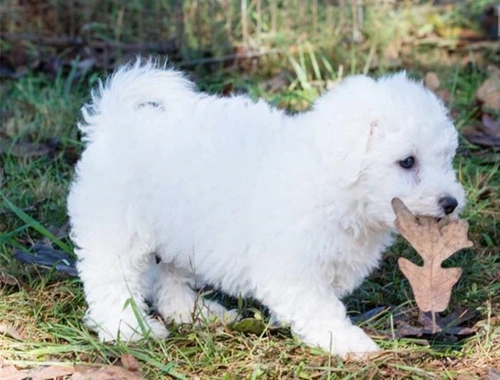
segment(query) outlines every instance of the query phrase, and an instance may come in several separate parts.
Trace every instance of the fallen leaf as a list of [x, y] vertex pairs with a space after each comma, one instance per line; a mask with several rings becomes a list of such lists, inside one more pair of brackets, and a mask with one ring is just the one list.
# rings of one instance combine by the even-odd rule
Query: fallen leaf
[[394, 40], [394, 41], [389, 42], [383, 51], [383, 57], [385, 61], [385, 66], [392, 67], [401, 67], [401, 60], [402, 50], [401, 41]]
[[138, 372], [140, 369], [140, 364], [138, 360], [130, 354], [123, 354], [120, 359], [123, 366], [123, 367], [129, 371], [134, 372]]
[[476, 92], [476, 98], [482, 105], [482, 109], [486, 112], [493, 110], [494, 111], [500, 111], [500, 75], [493, 69], [490, 70], [490, 75], [483, 83]]
[[438, 75], [434, 72], [427, 72], [424, 78], [424, 83], [426, 87], [437, 95], [442, 101], [446, 103], [449, 102], [450, 98], [450, 93], [448, 90], [440, 88], [440, 81]]
[[5, 284], [14, 286], [15, 285], [19, 285], [19, 283], [17, 279], [13, 276], [5, 272], [0, 270], [0, 283], [4, 283]]
[[6, 364], [4, 360], [2, 358], [0, 365], [0, 378], [4, 380], [22, 380], [24, 377], [20, 373], [20, 372], [14, 365], [10, 364]]
[[485, 129], [489, 134], [497, 136], [500, 136], [500, 122], [496, 121], [490, 116], [487, 114], [483, 114], [482, 117], [482, 122]]
[[4, 359], [0, 358], [0, 378], [3, 380], [23, 380], [27, 379], [36, 380], [44, 380], [60, 378], [68, 376], [74, 373], [74, 367], [51, 365], [53, 366], [42, 366], [29, 369], [19, 369], [12, 364], [6, 362]]
[[420, 326], [415, 326], [409, 323], [409, 316], [402, 313], [394, 315], [394, 322], [397, 326], [396, 333], [397, 337], [420, 337], [424, 335], [431, 335], [440, 334], [435, 339], [452, 340], [456, 340], [455, 336], [473, 335], [477, 329], [460, 325], [476, 316], [474, 312], [468, 309], [458, 309], [443, 318], [438, 314], [434, 314], [430, 312], [424, 312], [420, 311], [418, 319]]
[[451, 295], [452, 288], [459, 278], [462, 272], [462, 268], [441, 268], [442, 262], [459, 250], [465, 248], [472, 247], [472, 242], [467, 238], [468, 224], [463, 220], [454, 220], [442, 227], [435, 218], [423, 216], [415, 218], [400, 199], [396, 198], [392, 200], [392, 206], [396, 214], [395, 224], [400, 233], [406, 238], [424, 260], [424, 265], [421, 267], [404, 258], [399, 258], [398, 263], [400, 268], [409, 281], [413, 291], [417, 305], [421, 311], [435, 313], [443, 311], [447, 308]]
[[470, 142], [476, 145], [486, 147], [500, 147], [500, 138], [495, 136], [491, 136], [483, 132], [483, 130], [475, 128], [466, 128], [463, 133], [466, 139]]
[[86, 366], [75, 366], [76, 371], [72, 374], [71, 379], [76, 380], [90, 380], [88, 379], [97, 380], [138, 380], [143, 379], [141, 375], [135, 371], [130, 371], [122, 367], [113, 366], [107, 365], [99, 368]]
[[16, 157], [23, 158], [27, 158], [44, 156], [50, 154], [50, 148], [43, 144], [40, 144], [20, 141], [16, 142], [10, 141], [4, 138], [0, 137], [0, 154], [8, 154]]
[[500, 147], [500, 122], [496, 121], [490, 116], [487, 114], [482, 114], [482, 123], [474, 126], [465, 128], [463, 131], [465, 137], [468, 141], [472, 143], [480, 146], [491, 147]]
[[[400, 338], [403, 337], [421, 337], [421, 336], [426, 334], [428, 332], [422, 327], [417, 327], [413, 326], [406, 322], [402, 321], [397, 323], [398, 327], [395, 335]], [[429, 332], [430, 335], [433, 332]]]
[[470, 335], [474, 333], [475, 329], [467, 327], [460, 327], [461, 324], [471, 319], [475, 316], [474, 312], [468, 309], [458, 309], [444, 317], [437, 315], [432, 315], [432, 312], [424, 312], [420, 311], [419, 316], [419, 321], [423, 326], [424, 333], [428, 333], [431, 331], [438, 332], [442, 332], [453, 335]]
[[40, 244], [35, 244], [33, 247], [33, 252], [31, 253], [16, 249], [13, 255], [14, 258], [23, 263], [28, 264], [34, 264], [49, 268], [52, 268], [69, 276], [77, 277], [78, 273], [76, 267], [76, 259], [67, 253], [62, 251], [56, 250], [50, 247]]
[[74, 367], [57, 366], [53, 365], [54, 366], [47, 366], [39, 367], [27, 370], [20, 371], [23, 379], [42, 380], [54, 379], [59, 378], [70, 375], [74, 373]]
[[451, 97], [450, 92], [446, 89], [440, 89], [436, 91], [436, 95], [445, 103], [447, 103], [449, 102]]
[[7, 324], [1, 323], [0, 324], [0, 333], [1, 335], [5, 335], [17, 340], [22, 341], [23, 339], [22, 335], [19, 333], [15, 327]]
[[426, 87], [430, 90], [434, 92], [440, 87], [440, 81], [436, 73], [434, 72], [427, 72], [424, 78], [424, 82]]

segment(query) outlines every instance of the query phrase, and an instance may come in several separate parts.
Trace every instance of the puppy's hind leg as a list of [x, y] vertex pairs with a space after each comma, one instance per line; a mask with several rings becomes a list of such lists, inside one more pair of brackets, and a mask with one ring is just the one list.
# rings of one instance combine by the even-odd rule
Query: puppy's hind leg
[[165, 320], [173, 321], [177, 323], [196, 323], [206, 321], [220, 320], [226, 322], [232, 321], [236, 318], [235, 314], [216, 302], [205, 299], [194, 290], [195, 284], [194, 274], [190, 271], [176, 267], [172, 264], [159, 262], [153, 288], [154, 296], [154, 303], [158, 311]]
[[162, 338], [168, 336], [168, 331], [161, 322], [148, 316], [148, 307], [145, 302], [145, 296], [147, 292], [147, 273], [150, 266], [154, 264], [154, 255], [139, 252], [131, 246], [123, 244], [117, 244], [113, 246], [109, 242], [99, 245], [94, 241], [92, 245], [86, 246], [78, 250], [78, 255], [81, 259], [78, 265], [80, 276], [83, 281], [87, 301], [89, 306], [86, 317], [86, 322], [88, 326], [97, 331], [101, 340], [106, 341], [120, 339], [125, 341], [138, 340], [146, 336], [152, 336]]

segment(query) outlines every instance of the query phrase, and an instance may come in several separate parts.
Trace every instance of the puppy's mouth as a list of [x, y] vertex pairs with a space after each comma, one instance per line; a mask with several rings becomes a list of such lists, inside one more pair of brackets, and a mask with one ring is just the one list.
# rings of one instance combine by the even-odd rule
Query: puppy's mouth
[[[459, 219], [459, 207], [451, 213], [447, 214], [440, 208], [433, 208], [416, 210], [412, 210], [411, 207], [405, 204], [406, 209], [414, 216], [417, 220], [426, 218], [428, 219], [432, 219], [436, 221], [440, 227], [444, 226], [455, 220]], [[394, 208], [394, 201], [398, 198], [394, 198], [391, 202]]]
[[445, 214], [442, 210], [438, 210], [437, 211], [429, 213], [415, 213], [414, 215], [419, 218], [422, 217], [426, 217], [435, 219], [438, 222], [442, 222], [447, 223], [453, 220], [459, 219], [459, 212], [455, 211], [449, 214]]
[[441, 228], [448, 224], [450, 221], [450, 219], [446, 217], [437, 217], [436, 220], [438, 224], [439, 227]]
[[435, 219], [439, 227], [441, 227], [445, 226], [454, 220], [456, 220], [458, 217], [451, 214], [449, 215], [441, 215], [435, 216], [437, 215], [422, 214], [418, 214], [416, 215], [417, 219], [422, 217]]

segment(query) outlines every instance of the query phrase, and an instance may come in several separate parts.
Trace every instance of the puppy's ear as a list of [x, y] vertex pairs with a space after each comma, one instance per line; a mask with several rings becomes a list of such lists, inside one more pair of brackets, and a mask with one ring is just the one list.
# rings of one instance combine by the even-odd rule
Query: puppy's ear
[[368, 121], [358, 128], [357, 129], [357, 136], [349, 136], [354, 138], [350, 141], [353, 141], [348, 150], [344, 152], [344, 159], [349, 170], [339, 181], [344, 183], [348, 187], [354, 186], [361, 181], [365, 172], [369, 167], [371, 160], [371, 156], [381, 132], [377, 120], [373, 119], [372, 121]]
[[378, 121], [380, 116], [379, 95], [377, 82], [371, 78], [361, 75], [348, 78], [332, 90], [320, 98], [313, 107], [315, 120], [319, 126], [318, 144], [335, 169], [333, 174], [340, 183], [350, 187], [362, 178], [363, 172], [369, 162], [369, 154], [373, 149], [374, 145], [381, 134]]
[[379, 137], [380, 132], [378, 122], [379, 124], [378, 120], [373, 120], [370, 124], [369, 128], [369, 132], [367, 138], [366, 149], [366, 153], [367, 153], [372, 149], [373, 141], [378, 137]]

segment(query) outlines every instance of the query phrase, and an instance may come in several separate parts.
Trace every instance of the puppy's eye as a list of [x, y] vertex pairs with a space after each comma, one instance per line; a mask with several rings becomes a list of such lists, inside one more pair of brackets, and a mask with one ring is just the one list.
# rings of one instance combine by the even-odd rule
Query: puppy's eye
[[399, 165], [403, 168], [405, 169], [409, 169], [413, 167], [415, 163], [415, 158], [412, 156], [408, 156], [408, 157], [404, 159], [399, 161]]

